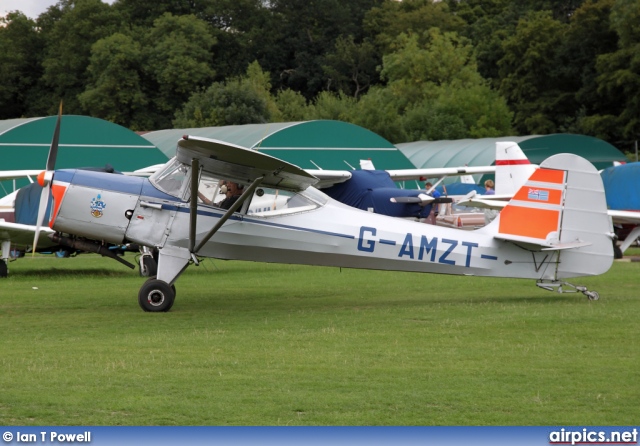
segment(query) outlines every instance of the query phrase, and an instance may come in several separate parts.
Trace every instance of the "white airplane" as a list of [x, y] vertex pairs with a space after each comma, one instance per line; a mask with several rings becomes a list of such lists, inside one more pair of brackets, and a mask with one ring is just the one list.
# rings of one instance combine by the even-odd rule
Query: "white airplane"
[[[507, 200], [515, 197], [516, 186], [522, 183], [539, 167], [530, 163], [516, 142], [498, 142], [501, 151], [505, 153], [506, 159], [503, 165], [509, 165], [510, 169], [501, 169], [498, 160], [496, 164], [496, 189], [500, 184], [503, 188], [498, 195], [498, 189], [494, 196], [480, 195], [473, 192], [460, 201], [461, 205], [497, 210], [503, 209], [507, 204]], [[625, 224], [636, 225], [626, 237], [619, 247], [621, 256], [640, 236], [640, 211], [607, 209], [607, 213], [613, 224]], [[635, 188], [635, 184], [628, 186]]]
[[[51, 237], [56, 244], [98, 252], [107, 244], [135, 243], [158, 251], [157, 276], [146, 280], [137, 295], [142, 310], [154, 312], [168, 311], [175, 302], [177, 279], [190, 264], [198, 265], [203, 257], [226, 259], [402, 271], [533, 279], [540, 288], [562, 292], [581, 292], [590, 299], [598, 299], [598, 292], [566, 282], [568, 278], [603, 274], [613, 262], [611, 222], [607, 214], [604, 192], [597, 170], [587, 161], [575, 155], [561, 154], [548, 158], [507, 205], [498, 218], [481, 230], [466, 232], [367, 212], [339, 203], [312, 186], [320, 179], [294, 165], [262, 153], [216, 140], [186, 136], [178, 142], [176, 156], [149, 178], [114, 175], [72, 169], [52, 170], [58, 144], [53, 144], [45, 173], [38, 177], [45, 195], [52, 191], [54, 203], [50, 227], [55, 232]], [[209, 192], [219, 178], [245, 185], [242, 194], [228, 210], [199, 203], [192, 191]], [[255, 200], [280, 200], [277, 209], [264, 210], [252, 205]], [[38, 218], [38, 230], [45, 216], [41, 206]], [[534, 186], [538, 194], [526, 192]]]
[[[490, 173], [495, 171], [495, 166], [474, 167], [390, 170], [378, 172], [386, 176], [390, 184], [388, 188], [376, 188], [375, 197], [364, 209], [383, 214], [401, 217], [419, 217], [429, 213], [434, 198], [419, 190], [403, 190], [396, 187], [394, 181], [417, 180], [424, 178], [444, 178], [451, 175], [467, 175], [477, 173]], [[36, 237], [37, 225], [20, 221], [16, 217], [16, 191], [0, 200], [0, 277], [7, 277], [9, 260], [12, 250], [27, 252], [49, 250], [57, 246], [48, 236], [52, 231], [45, 227]], [[314, 170], [308, 172], [320, 179], [318, 187], [327, 187], [341, 183], [351, 184], [350, 180], [362, 172], [342, 170]], [[269, 197], [253, 199], [251, 207], [246, 210], [247, 214], [275, 210], [287, 201], [289, 197], [283, 195], [274, 200]], [[140, 273], [144, 276], [154, 275], [157, 269], [157, 262], [154, 256], [155, 250], [142, 245], [139, 259]], [[31, 177], [36, 177], [42, 170], [14, 170], [12, 171], [0, 171], [0, 181], [27, 177], [32, 182]], [[131, 176], [147, 177], [158, 171], [164, 165], [155, 165], [124, 174]], [[27, 205], [24, 200], [20, 201], [21, 208], [36, 208], [46, 202], [48, 198], [43, 190], [39, 201], [34, 197]], [[57, 153], [57, 135], [62, 111], [60, 106], [58, 121], [52, 142], [52, 147]], [[216, 182], [202, 183], [207, 185], [210, 192], [215, 190], [214, 197], [218, 195], [217, 180]], [[123, 262], [123, 259], [103, 249], [102, 253]], [[388, 198], [398, 198], [399, 201], [406, 200], [400, 204], [391, 204]], [[362, 169], [373, 169], [373, 165], [365, 162], [361, 164]], [[50, 156], [47, 164], [56, 159]], [[50, 172], [53, 168], [53, 164], [46, 169]], [[17, 212], [23, 216], [25, 212]]]

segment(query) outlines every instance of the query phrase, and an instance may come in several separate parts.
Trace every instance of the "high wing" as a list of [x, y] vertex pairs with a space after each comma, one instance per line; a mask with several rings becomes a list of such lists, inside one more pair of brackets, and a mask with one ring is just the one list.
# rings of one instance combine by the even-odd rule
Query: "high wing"
[[463, 166], [465, 167], [441, 168], [404, 169], [400, 170], [386, 170], [394, 181], [400, 181], [442, 178], [452, 176], [493, 173], [495, 173], [495, 166]]
[[612, 222], [620, 224], [640, 224], [640, 211], [630, 211], [612, 210], [608, 210], [608, 214], [612, 217]]
[[[495, 166], [474, 166], [470, 167], [466, 166], [464, 167], [442, 168], [400, 169], [396, 170], [385, 170], [393, 181], [398, 181], [419, 180], [424, 181], [427, 179], [439, 179], [451, 176], [457, 176], [477, 174], [494, 173], [496, 169]], [[323, 188], [347, 181], [352, 177], [351, 172], [347, 170], [313, 170], [307, 169], [306, 171], [320, 180], [316, 187]]]
[[236, 145], [217, 140], [185, 135], [178, 143], [177, 157], [179, 161], [189, 164], [195, 159], [199, 161], [203, 169], [230, 181], [253, 182], [256, 178], [263, 177], [261, 184], [268, 187], [274, 187], [296, 191], [303, 190], [319, 182], [318, 178], [297, 166], [263, 153]]

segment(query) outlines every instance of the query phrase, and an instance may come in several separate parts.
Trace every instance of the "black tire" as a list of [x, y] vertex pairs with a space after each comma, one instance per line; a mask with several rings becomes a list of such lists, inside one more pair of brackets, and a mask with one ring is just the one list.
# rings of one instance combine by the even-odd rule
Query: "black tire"
[[146, 281], [142, 286], [139, 292], [138, 299], [139, 304], [142, 309], [147, 312], [166, 312], [170, 310], [174, 303], [175, 299], [175, 288], [167, 283], [163, 281], [153, 278]]
[[622, 259], [623, 257], [623, 253], [617, 243], [615, 239], [613, 242], [614, 259]]
[[142, 264], [140, 268], [140, 276], [145, 277], [152, 277], [157, 275], [157, 261], [151, 256], [146, 255], [142, 257]]
[[8, 266], [6, 262], [4, 260], [0, 259], [0, 278], [4, 278], [8, 277]]

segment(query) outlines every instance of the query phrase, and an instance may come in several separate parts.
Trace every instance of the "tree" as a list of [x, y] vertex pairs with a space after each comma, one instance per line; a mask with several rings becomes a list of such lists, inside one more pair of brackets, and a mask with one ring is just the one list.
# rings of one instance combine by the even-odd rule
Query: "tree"
[[565, 121], [568, 116], [573, 116], [576, 105], [570, 92], [571, 88], [566, 86], [567, 80], [558, 69], [558, 50], [561, 46], [566, 29], [565, 25], [553, 19], [549, 11], [531, 13], [519, 21], [516, 32], [503, 43], [504, 56], [498, 63], [501, 80], [500, 91], [507, 100], [511, 108], [515, 112], [514, 121], [516, 128], [521, 134], [544, 134], [556, 132], [559, 124]]
[[143, 90], [141, 75], [143, 60], [143, 52], [140, 44], [131, 37], [120, 33], [116, 33], [108, 37], [100, 40], [93, 45], [90, 64], [88, 68], [89, 74], [89, 83], [87, 89], [78, 97], [84, 110], [92, 116], [111, 121], [134, 130], [144, 130], [152, 128], [154, 124], [153, 120], [146, 111], [149, 99]]
[[87, 69], [91, 53], [91, 47], [97, 41], [117, 31], [120, 20], [120, 16], [107, 4], [99, 0], [61, 0], [53, 9], [58, 8], [61, 12], [59, 20], [53, 22], [51, 29], [46, 35], [47, 44], [46, 53], [43, 63], [44, 71], [43, 79], [45, 83], [51, 90], [55, 99], [51, 105], [53, 111], [60, 99], [64, 99], [66, 113], [81, 113], [82, 109], [77, 96], [83, 92], [88, 79]]
[[327, 55], [323, 69], [326, 74], [329, 78], [328, 89], [345, 93], [356, 98], [368, 89], [371, 84], [377, 77], [376, 68], [380, 61], [376, 56], [374, 45], [368, 41], [358, 44], [355, 41], [353, 36], [341, 36], [336, 40], [335, 47], [335, 51]]
[[437, 27], [444, 32], [460, 32], [466, 23], [458, 16], [450, 13], [449, 5], [445, 2], [429, 0], [407, 0], [403, 1], [385, 0], [381, 5], [371, 8], [366, 14], [363, 24], [364, 29], [368, 36], [372, 37], [381, 54], [388, 54], [396, 48], [396, 39], [402, 34], [423, 36], [429, 29]]
[[637, 140], [640, 133], [640, 33], [637, 28], [637, 23], [640, 18], [640, 5], [637, 1], [629, 0], [616, 0], [611, 13], [611, 23], [619, 38], [618, 49], [611, 53], [600, 55], [597, 59], [598, 81], [598, 92], [603, 96], [610, 98], [612, 102], [619, 104], [619, 109], [607, 114], [597, 114], [584, 121], [584, 126], [590, 126], [593, 131], [598, 131], [618, 140]]
[[192, 15], [182, 16], [175, 16], [166, 12], [162, 17], [158, 18], [147, 34], [144, 41], [145, 62], [147, 86], [151, 88], [150, 93], [156, 113], [156, 128], [165, 128], [170, 126], [170, 116], [187, 101], [192, 92], [206, 85], [213, 79], [215, 72], [210, 64], [211, 58], [211, 49], [215, 42], [215, 38], [211, 34], [206, 23]]
[[275, 101], [268, 91], [270, 85], [268, 80], [269, 74], [262, 71], [258, 63], [254, 62], [247, 69], [247, 74], [242, 77], [235, 78], [225, 82], [215, 82], [206, 89], [193, 93], [189, 99], [180, 110], [175, 113], [174, 126], [179, 128], [249, 124], [270, 122], [273, 116], [280, 114]]
[[330, 50], [335, 47], [335, 43], [339, 36], [353, 36], [355, 42], [361, 42], [363, 38], [361, 23], [366, 12], [374, 5], [379, 4], [383, 0], [352, 0], [347, 2], [339, 0], [319, 0], [307, 2], [296, 0], [273, 0], [267, 3], [269, 12], [272, 16], [270, 22], [272, 26], [268, 33], [276, 36], [277, 48], [270, 52], [266, 59], [259, 58], [261, 65], [274, 75], [273, 82], [276, 89], [290, 88], [303, 94], [308, 99], [315, 97], [321, 90], [326, 90], [328, 79], [322, 68], [325, 64], [325, 57]]
[[41, 57], [44, 47], [44, 41], [38, 33], [36, 27], [36, 23], [21, 13], [9, 13], [6, 17], [0, 19], [0, 48], [6, 49], [0, 52], [0, 97], [0, 119], [8, 119], [23, 116], [27, 110], [28, 92], [36, 86], [42, 73]]

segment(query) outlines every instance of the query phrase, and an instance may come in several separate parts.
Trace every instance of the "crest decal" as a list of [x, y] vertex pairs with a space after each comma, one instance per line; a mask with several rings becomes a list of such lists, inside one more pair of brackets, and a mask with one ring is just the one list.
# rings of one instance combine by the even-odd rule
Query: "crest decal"
[[96, 218], [99, 218], [103, 216], [103, 211], [106, 206], [106, 203], [101, 199], [101, 195], [99, 193], [96, 197], [91, 200], [90, 208], [91, 210], [91, 215]]

